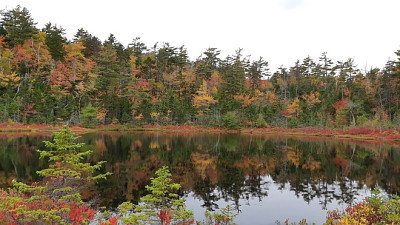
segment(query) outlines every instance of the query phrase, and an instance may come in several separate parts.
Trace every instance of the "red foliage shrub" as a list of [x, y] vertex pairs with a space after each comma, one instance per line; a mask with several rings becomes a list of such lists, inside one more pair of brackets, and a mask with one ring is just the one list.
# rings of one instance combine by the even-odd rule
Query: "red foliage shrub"
[[[28, 196], [20, 193], [11, 191], [7, 192], [0, 192], [0, 221], [5, 222], [8, 224], [19, 224], [26, 221], [36, 224], [52, 224], [66, 222], [75, 225], [83, 224], [84, 221], [88, 221], [94, 219], [96, 211], [86, 205], [75, 200], [68, 201], [64, 201], [45, 195], [32, 199]], [[55, 218], [59, 216], [59, 220]]]
[[118, 223], [118, 219], [114, 217], [113, 217], [109, 219], [105, 222], [101, 223], [101, 225], [117, 225]]
[[333, 162], [341, 167], [345, 167], [349, 164], [348, 163], [347, 161], [343, 159], [338, 156], [336, 156], [333, 160]]
[[380, 223], [385, 224], [387, 223], [382, 223], [384, 220], [382, 216], [376, 210], [372, 204], [367, 199], [357, 204], [347, 206], [347, 208], [343, 211], [336, 210], [328, 211], [326, 220], [328, 224], [332, 224], [330, 225], [337, 224], [376, 224]]
[[345, 99], [340, 100], [337, 102], [333, 104], [333, 105], [336, 110], [337, 111], [338, 111], [343, 108], [349, 107], [348, 101], [350, 100], [347, 98], [343, 98]]

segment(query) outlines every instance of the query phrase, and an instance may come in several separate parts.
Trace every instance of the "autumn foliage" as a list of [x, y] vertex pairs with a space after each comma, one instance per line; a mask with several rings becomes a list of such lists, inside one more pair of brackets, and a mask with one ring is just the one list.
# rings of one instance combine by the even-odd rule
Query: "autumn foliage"
[[36, 193], [25, 194], [25, 193], [15, 189], [7, 192], [3, 191], [0, 192], [0, 210], [1, 208], [0, 216], [1, 222], [7, 222], [7, 224], [21, 224], [21, 221], [25, 221], [29, 224], [56, 224], [65, 223], [75, 225], [88, 224], [88, 221], [95, 219], [96, 210], [93, 209], [84, 204], [74, 200], [70, 201], [63, 201], [52, 198], [46, 195], [39, 195]]
[[[262, 58], [255, 60], [248, 56], [244, 56], [241, 48], [223, 58], [217, 48], [206, 49], [196, 60], [190, 60], [188, 50], [183, 46], [175, 47], [168, 43], [148, 47], [138, 37], [126, 46], [120, 43], [112, 33], [104, 42], [84, 29], [79, 29], [72, 40], [67, 40], [64, 29], [50, 23], [40, 30], [26, 8], [18, 6], [14, 9], [5, 9], [1, 14], [0, 27], [5, 27], [0, 36], [0, 122], [15, 122], [27, 124], [58, 124], [63, 123], [88, 125], [81, 115], [84, 108], [90, 104], [97, 109], [95, 117], [90, 125], [124, 124], [132, 127], [146, 125], [188, 125], [213, 127], [223, 125], [223, 118], [233, 113], [240, 118], [239, 127], [255, 127], [258, 118], [263, 118], [268, 126], [293, 128], [306, 127], [340, 128], [357, 127], [376, 129], [396, 128], [400, 125], [399, 60], [390, 60], [383, 69], [372, 68], [363, 72], [355, 66], [355, 62], [351, 59], [335, 62], [324, 52], [317, 60], [308, 57], [287, 68], [282, 67], [272, 72], [268, 67], [268, 62]], [[394, 53], [399, 56], [400, 51]]]
[[400, 205], [400, 201], [398, 197], [395, 197], [391, 199], [385, 200], [382, 196], [378, 191], [373, 191], [373, 193], [370, 197], [366, 198], [362, 201], [354, 204], [349, 205], [342, 211], [337, 209], [332, 211], [328, 211], [327, 219], [326, 223], [330, 225], [349, 224], [398, 224], [400, 221], [400, 213], [399, 209]]

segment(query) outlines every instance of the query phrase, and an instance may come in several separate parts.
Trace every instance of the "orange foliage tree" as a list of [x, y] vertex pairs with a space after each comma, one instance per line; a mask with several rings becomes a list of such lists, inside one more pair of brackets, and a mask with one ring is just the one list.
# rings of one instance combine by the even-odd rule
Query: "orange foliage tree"
[[211, 105], [212, 105], [218, 102], [218, 101], [213, 98], [208, 87], [208, 85], [206, 81], [204, 79], [200, 88], [196, 93], [196, 94], [193, 98], [193, 106], [197, 108], [199, 116], [201, 116], [209, 110]]
[[284, 112], [284, 116], [288, 118], [298, 118], [302, 111], [300, 104], [300, 100], [299, 98], [295, 98], [289, 105], [288, 104], [285, 111]]

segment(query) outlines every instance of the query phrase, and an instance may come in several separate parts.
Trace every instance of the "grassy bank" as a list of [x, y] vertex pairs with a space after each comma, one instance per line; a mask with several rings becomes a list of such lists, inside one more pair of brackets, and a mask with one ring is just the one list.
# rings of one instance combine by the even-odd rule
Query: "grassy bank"
[[400, 141], [400, 129], [370, 129], [362, 128], [340, 129], [331, 129], [309, 128], [297, 128], [293, 129], [277, 128], [257, 128], [255, 129], [243, 129], [241, 133], [260, 134], [278, 134], [285, 135], [308, 136], [313, 136], [330, 137], [352, 139], [375, 140], [383, 140]]
[[[292, 129], [280, 128], [250, 128], [230, 129], [226, 129], [222, 127], [211, 127], [189, 126], [173, 126], [151, 125], [132, 127], [124, 125], [114, 124], [108, 125], [99, 125], [92, 129], [84, 128], [80, 126], [72, 126], [71, 129], [76, 132], [83, 133], [94, 132], [117, 131], [133, 131], [179, 133], [197, 132], [212, 133], [224, 133], [261, 134], [275, 135], [296, 136], [330, 137], [344, 139], [372, 140], [381, 141], [391, 141], [400, 142], [400, 129], [376, 129], [360, 128], [338, 129], [306, 128], [296, 128]], [[6, 123], [0, 123], [0, 132], [22, 132], [26, 133], [53, 132], [62, 128], [62, 125], [54, 126], [50, 125], [34, 124]]]

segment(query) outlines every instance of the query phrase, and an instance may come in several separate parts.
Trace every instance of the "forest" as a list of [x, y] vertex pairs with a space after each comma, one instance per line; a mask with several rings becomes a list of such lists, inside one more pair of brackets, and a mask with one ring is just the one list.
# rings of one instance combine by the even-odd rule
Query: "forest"
[[63, 28], [49, 22], [43, 28], [39, 29], [27, 8], [19, 6], [13, 9], [1, 11], [0, 24], [0, 123], [10, 122], [48, 124], [83, 124], [88, 127], [100, 124], [125, 124], [135, 126], [147, 124], [174, 125], [222, 126], [232, 124], [245, 127], [314, 127], [341, 128], [352, 127], [381, 128], [394, 128], [400, 126], [400, 50], [394, 50], [397, 60], [389, 61], [382, 67], [361, 71], [355, 64], [354, 60], [350, 58], [334, 62], [325, 51], [317, 60], [310, 57], [297, 61], [289, 68], [280, 68], [276, 71], [269, 70], [267, 61], [262, 58], [254, 60], [249, 56], [243, 56], [241, 48], [224, 58], [220, 57], [220, 50], [213, 48], [206, 49], [203, 54], [193, 61], [189, 59], [186, 46], [172, 46], [168, 43], [156, 43], [152, 46], [146, 46], [139, 37], [133, 38], [132, 42], [124, 47], [112, 33], [107, 40], [102, 41], [85, 29], [79, 29], [72, 40], [67, 39]]

